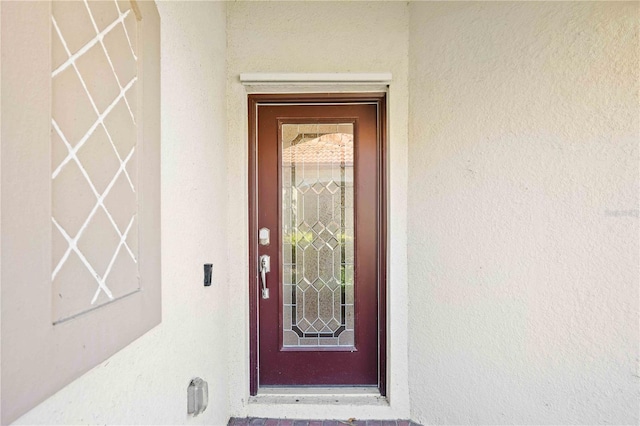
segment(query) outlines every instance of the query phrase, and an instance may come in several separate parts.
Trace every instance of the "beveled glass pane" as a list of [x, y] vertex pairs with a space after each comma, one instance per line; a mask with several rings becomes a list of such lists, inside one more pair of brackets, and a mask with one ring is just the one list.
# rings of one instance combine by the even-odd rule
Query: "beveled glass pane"
[[353, 127], [353, 123], [313, 123], [309, 124], [283, 124], [281, 136], [282, 152], [282, 222], [283, 314], [283, 343], [284, 347], [333, 346], [354, 346], [354, 244]]

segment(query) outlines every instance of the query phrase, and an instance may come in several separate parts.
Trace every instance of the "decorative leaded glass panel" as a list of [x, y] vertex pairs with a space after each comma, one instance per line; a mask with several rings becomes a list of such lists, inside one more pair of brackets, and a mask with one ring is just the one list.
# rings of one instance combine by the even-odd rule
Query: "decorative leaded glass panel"
[[354, 248], [353, 123], [334, 124], [283, 124], [281, 137], [282, 149], [282, 166], [283, 316], [283, 346], [288, 347], [315, 346], [354, 346]]

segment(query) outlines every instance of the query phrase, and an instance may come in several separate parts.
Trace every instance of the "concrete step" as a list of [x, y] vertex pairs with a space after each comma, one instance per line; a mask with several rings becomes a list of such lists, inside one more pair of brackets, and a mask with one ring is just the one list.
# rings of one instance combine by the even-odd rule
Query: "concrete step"
[[407, 420], [359, 420], [355, 419], [341, 420], [317, 420], [288, 419], [258, 418], [251, 417], [243, 418], [239, 418], [231, 417], [227, 426], [421, 426], [420, 424]]

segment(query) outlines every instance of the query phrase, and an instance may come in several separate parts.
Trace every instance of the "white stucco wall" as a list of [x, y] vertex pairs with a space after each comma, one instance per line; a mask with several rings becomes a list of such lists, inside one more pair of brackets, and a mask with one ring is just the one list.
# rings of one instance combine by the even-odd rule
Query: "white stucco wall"
[[427, 424], [637, 424], [639, 411], [638, 346], [638, 162], [639, 122], [638, 3], [412, 3], [410, 7], [410, 118], [408, 241], [410, 293], [410, 380], [412, 419]]
[[[638, 389], [638, 125], [638, 3], [275, 3], [159, 2], [162, 25], [162, 156], [163, 320], [162, 324], [19, 419], [18, 424], [90, 423], [151, 424], [224, 424], [229, 415], [282, 415], [302, 417], [410, 417], [425, 424], [501, 424], [638, 423]], [[248, 356], [246, 91], [237, 79], [240, 72], [380, 72], [391, 71], [389, 144], [390, 198], [389, 342], [391, 407], [248, 405]], [[201, 417], [186, 417], [186, 385], [196, 375], [209, 381], [210, 406]], [[214, 263], [214, 285], [202, 288], [202, 263]]]
[[[227, 229], [226, 149], [225, 54], [225, 3], [194, 3], [158, 2], [162, 23], [162, 278], [163, 317], [162, 324], [77, 380], [19, 419], [16, 424], [224, 424], [228, 420], [227, 397], [226, 319], [227, 315]], [[200, 417], [187, 417], [187, 384], [198, 375], [209, 382], [209, 407]], [[213, 286], [203, 288], [203, 263], [213, 263]]]
[[[232, 415], [284, 416], [302, 418], [408, 418], [407, 337], [406, 221], [408, 70], [408, 9], [406, 3], [346, 2], [319, 3], [315, 2], [234, 2], [227, 5], [228, 123], [229, 157], [228, 168], [231, 202], [228, 228], [234, 230], [234, 238], [229, 240], [230, 266], [230, 333], [230, 407]], [[247, 92], [239, 81], [239, 74], [248, 72], [299, 72], [303, 73], [342, 72], [393, 72], [389, 98], [390, 119], [389, 152], [390, 217], [389, 222], [390, 263], [388, 280], [389, 294], [389, 343], [388, 355], [390, 362], [388, 389], [391, 406], [367, 406], [363, 407], [290, 404], [251, 404], [247, 402], [249, 393], [248, 343], [247, 186]]]

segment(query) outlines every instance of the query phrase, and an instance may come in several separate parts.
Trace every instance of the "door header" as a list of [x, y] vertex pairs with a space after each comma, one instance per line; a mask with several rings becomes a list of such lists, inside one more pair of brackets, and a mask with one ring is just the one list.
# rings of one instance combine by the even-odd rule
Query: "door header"
[[392, 80], [392, 74], [388, 72], [380, 73], [240, 73], [240, 82], [245, 85], [270, 84], [338, 84], [342, 83], [355, 84], [389, 84]]

